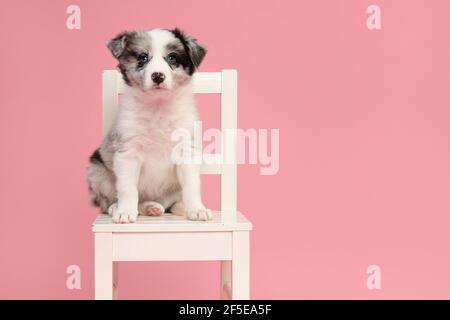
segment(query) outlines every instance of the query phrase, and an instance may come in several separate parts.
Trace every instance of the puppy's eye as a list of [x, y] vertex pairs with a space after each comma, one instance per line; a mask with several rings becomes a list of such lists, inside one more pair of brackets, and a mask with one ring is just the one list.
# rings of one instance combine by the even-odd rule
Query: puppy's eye
[[137, 59], [138, 61], [138, 67], [143, 67], [149, 60], [148, 54], [147, 53], [143, 53], [139, 55]]
[[176, 54], [169, 54], [167, 57], [167, 62], [172, 65], [176, 65], [178, 64], [178, 60]]

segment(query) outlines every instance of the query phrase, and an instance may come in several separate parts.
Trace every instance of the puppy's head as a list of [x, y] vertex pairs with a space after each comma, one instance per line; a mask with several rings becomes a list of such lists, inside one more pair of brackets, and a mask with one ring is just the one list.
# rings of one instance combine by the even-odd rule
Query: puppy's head
[[118, 66], [127, 85], [138, 88], [150, 94], [158, 92], [158, 94], [175, 90], [187, 84], [191, 77], [202, 61], [206, 53], [206, 48], [197, 42], [197, 40], [177, 29], [170, 30], [162, 29], [153, 29], [149, 31], [129, 31], [123, 32], [108, 42], [107, 45], [113, 55], [119, 62]]

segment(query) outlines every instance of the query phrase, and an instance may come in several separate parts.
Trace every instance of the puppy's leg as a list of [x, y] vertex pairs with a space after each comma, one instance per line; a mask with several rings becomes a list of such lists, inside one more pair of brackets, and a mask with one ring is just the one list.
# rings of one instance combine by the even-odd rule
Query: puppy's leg
[[145, 201], [139, 204], [139, 212], [141, 215], [152, 216], [160, 216], [164, 213], [165, 209], [162, 204], [159, 203], [155, 201]]
[[212, 219], [212, 214], [210, 210], [205, 208], [202, 202], [201, 197], [200, 182], [199, 165], [190, 164], [186, 164], [182, 163], [182, 164], [177, 165], [177, 176], [182, 189], [182, 200], [186, 210], [186, 215], [188, 219], [193, 220], [207, 220]]
[[128, 156], [123, 153], [119, 152], [114, 155], [114, 170], [116, 177], [116, 186], [118, 202], [117, 209], [113, 214], [112, 218], [115, 223], [130, 223], [136, 221], [138, 213], [138, 182], [141, 163], [137, 157]]

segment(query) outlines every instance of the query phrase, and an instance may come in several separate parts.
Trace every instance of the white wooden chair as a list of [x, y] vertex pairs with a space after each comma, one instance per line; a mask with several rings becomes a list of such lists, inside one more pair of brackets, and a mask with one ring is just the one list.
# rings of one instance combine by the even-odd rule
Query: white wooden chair
[[[110, 299], [117, 298], [118, 288], [118, 262], [123, 261], [203, 261], [212, 260], [221, 261], [221, 299], [249, 299], [249, 237], [252, 225], [236, 208], [236, 189], [237, 179], [236, 164], [226, 163], [214, 165], [202, 165], [201, 174], [221, 174], [221, 212], [215, 212], [213, 220], [207, 221], [190, 221], [182, 217], [164, 213], [161, 217], [139, 216], [137, 222], [132, 224], [114, 224], [108, 215], [100, 214], [94, 222], [92, 228], [95, 239], [95, 299]], [[210, 72], [196, 73], [193, 78], [195, 93], [221, 93], [221, 128], [223, 133], [226, 129], [237, 129], [237, 70], [224, 70], [220, 72]], [[116, 115], [118, 108], [118, 95], [123, 91], [124, 83], [119, 73], [115, 70], [106, 70], [103, 74], [103, 136], [107, 133]], [[235, 150], [235, 140], [229, 139], [222, 142], [222, 155], [224, 159], [228, 150]]]

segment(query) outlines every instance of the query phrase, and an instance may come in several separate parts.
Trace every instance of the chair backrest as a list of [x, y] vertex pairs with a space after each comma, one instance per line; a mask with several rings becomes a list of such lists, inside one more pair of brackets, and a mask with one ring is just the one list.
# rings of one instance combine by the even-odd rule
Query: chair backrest
[[[212, 159], [201, 166], [201, 174], [216, 174], [221, 175], [221, 210], [223, 218], [236, 218], [237, 202], [237, 174], [236, 161], [225, 161], [225, 159], [235, 159], [236, 139], [225, 138], [225, 132], [232, 131], [237, 129], [237, 70], [223, 70], [220, 72], [199, 72], [194, 74], [194, 93], [199, 94], [221, 94], [221, 122], [222, 142], [221, 147], [222, 151], [220, 155], [203, 155], [204, 158]], [[102, 128], [103, 136], [105, 136], [114, 122], [119, 106], [119, 94], [123, 93], [125, 84], [119, 72], [115, 70], [105, 70], [103, 73], [102, 98], [103, 102], [102, 123]]]

